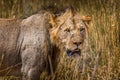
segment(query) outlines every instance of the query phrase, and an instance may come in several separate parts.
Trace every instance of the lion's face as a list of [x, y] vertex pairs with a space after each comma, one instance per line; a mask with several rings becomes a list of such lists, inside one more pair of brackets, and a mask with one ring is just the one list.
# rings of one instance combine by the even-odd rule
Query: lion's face
[[59, 38], [62, 43], [63, 43], [66, 50], [66, 53], [69, 55], [73, 55], [75, 53], [79, 54], [80, 56], [82, 47], [85, 37], [86, 31], [85, 26], [86, 28], [86, 26], [82, 20], [76, 16], [73, 17], [68, 19], [67, 19], [64, 24], [60, 27], [58, 35], [59, 35]]
[[[83, 20], [81, 19], [79, 14], [76, 14], [74, 15], [69, 11], [65, 13], [56, 20], [58, 20], [57, 24], [60, 24], [56, 26], [58, 27], [54, 27], [52, 31], [54, 32], [51, 34], [52, 36], [52, 38], [54, 42], [62, 44], [62, 45], [64, 48], [66, 52], [69, 56], [76, 54], [80, 55], [81, 53], [82, 48], [84, 41], [84, 40], [86, 37], [87, 31], [87, 27]], [[53, 35], [57, 35], [58, 36], [54, 36], [53, 38]], [[54, 41], [54, 39], [56, 40], [58, 41]]]

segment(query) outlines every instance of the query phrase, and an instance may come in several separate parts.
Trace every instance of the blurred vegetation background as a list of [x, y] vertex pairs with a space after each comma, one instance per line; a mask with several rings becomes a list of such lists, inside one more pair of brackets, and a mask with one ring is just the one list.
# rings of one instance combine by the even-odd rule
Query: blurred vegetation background
[[[69, 6], [71, 6], [82, 15], [88, 15], [92, 17], [92, 20], [89, 27], [89, 31], [88, 50], [83, 53], [84, 54], [86, 54], [84, 58], [82, 55], [79, 59], [76, 59], [68, 58], [65, 54], [61, 55], [61, 59], [57, 69], [56, 68], [55, 76], [55, 80], [120, 80], [120, 0], [0, 0], [0, 17], [3, 18], [24, 18], [29, 16], [39, 11], [39, 10], [48, 8], [54, 12], [61, 10]], [[41, 77], [41, 80], [49, 80], [49, 76], [47, 77], [44, 73]]]

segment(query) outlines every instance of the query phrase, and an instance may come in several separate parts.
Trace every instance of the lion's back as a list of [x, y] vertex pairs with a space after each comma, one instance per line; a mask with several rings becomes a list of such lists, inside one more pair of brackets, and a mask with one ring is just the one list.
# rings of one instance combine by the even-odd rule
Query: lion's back
[[[11, 20], [9, 20], [3, 19], [1, 20], [0, 18], [0, 56], [3, 54], [7, 53], [11, 54], [16, 52], [17, 48], [18, 43], [17, 45], [17, 43], [20, 32], [20, 26], [19, 23], [20, 25], [20, 20], [15, 20], [17, 19], [13, 20], [15, 19]], [[0, 58], [1, 60], [1, 56]]]

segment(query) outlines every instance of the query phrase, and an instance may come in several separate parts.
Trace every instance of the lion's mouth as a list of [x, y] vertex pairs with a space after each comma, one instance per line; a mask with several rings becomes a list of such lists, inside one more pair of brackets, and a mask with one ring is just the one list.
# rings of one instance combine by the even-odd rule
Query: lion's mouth
[[81, 49], [78, 49], [78, 48], [74, 50], [69, 50], [68, 48], [66, 52], [68, 56], [77, 55], [75, 54], [80, 55], [81, 55]]

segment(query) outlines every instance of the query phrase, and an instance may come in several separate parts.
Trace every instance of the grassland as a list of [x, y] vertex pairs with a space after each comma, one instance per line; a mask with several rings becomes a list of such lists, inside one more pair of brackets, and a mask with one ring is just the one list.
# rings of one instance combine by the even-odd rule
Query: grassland
[[[65, 53], [64, 53], [60, 56], [61, 58], [55, 73], [55, 80], [120, 80], [120, 6], [120, 0], [74, 0], [68, 0], [64, 1], [62, 0], [56, 1], [58, 0], [53, 1], [41, 0], [41, 2], [38, 0], [32, 2], [32, 1], [27, 3], [27, 7], [23, 9], [22, 4], [24, 7], [25, 5], [24, 0], [22, 3], [22, 0], [13, 0], [15, 1], [9, 0], [12, 2], [10, 3], [9, 1], [5, 3], [5, 0], [1, 0], [4, 1], [0, 3], [0, 17], [7, 17], [11, 18], [15, 16], [15, 17], [20, 18], [26, 17], [30, 15], [36, 11], [39, 10], [42, 5], [47, 6], [54, 3], [54, 6], [58, 8], [63, 8], [68, 5], [71, 4], [76, 10], [80, 12], [81, 15], [87, 15], [92, 17], [92, 20], [89, 26], [89, 35], [88, 42], [86, 39], [86, 43], [88, 43], [87, 49], [85, 46], [85, 50], [83, 50], [82, 56], [77, 58], [73, 58], [67, 57]], [[49, 76], [45, 76], [47, 75], [43, 73], [41, 76], [41, 80], [49, 80]], [[11, 78], [7, 80], [12, 80]], [[25, 10], [24, 9], [27, 9], [27, 11]]]

